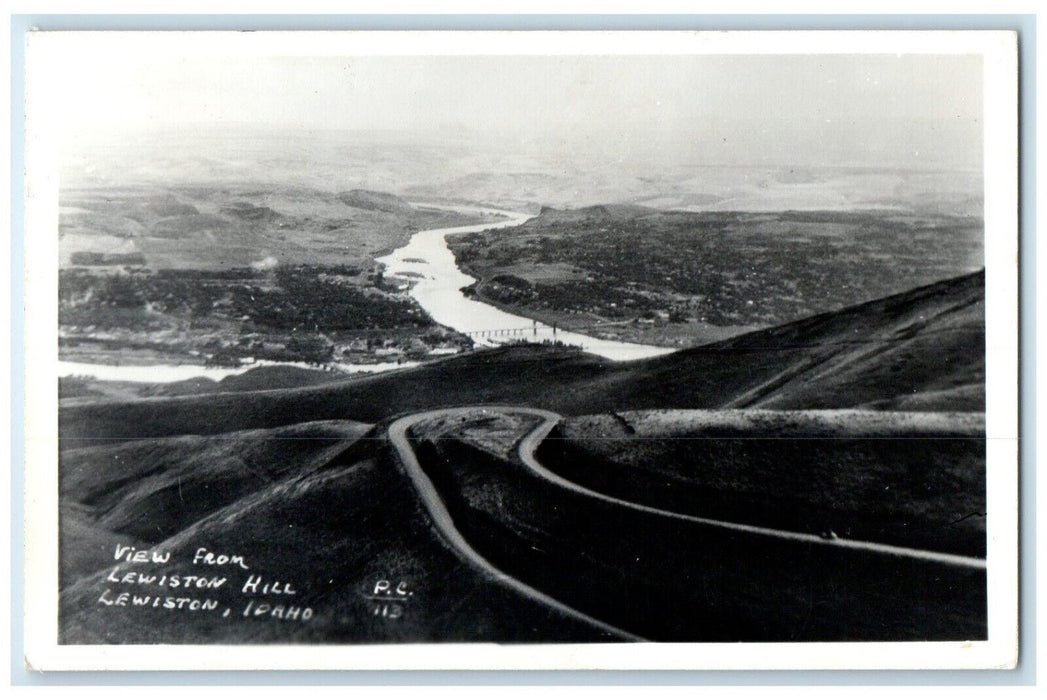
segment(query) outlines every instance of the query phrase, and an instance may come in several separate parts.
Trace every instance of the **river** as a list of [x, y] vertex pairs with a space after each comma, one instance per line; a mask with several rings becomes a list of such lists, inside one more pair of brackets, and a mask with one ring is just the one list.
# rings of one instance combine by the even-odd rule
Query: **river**
[[58, 377], [82, 376], [107, 381], [121, 381], [143, 383], [171, 383], [201, 377], [219, 381], [224, 378], [240, 374], [257, 367], [268, 366], [298, 367], [315, 370], [327, 370], [348, 373], [371, 373], [416, 366], [418, 362], [358, 364], [332, 363], [322, 366], [291, 362], [258, 361], [237, 367], [213, 367], [191, 364], [153, 364], [143, 365], [129, 364], [121, 365], [88, 363], [58, 360]]
[[[421, 231], [413, 235], [408, 244], [377, 260], [384, 265], [388, 276], [403, 275], [402, 279], [413, 284], [410, 294], [436, 322], [464, 333], [503, 332], [473, 337], [480, 346], [492, 346], [522, 340], [535, 342], [554, 341], [580, 346], [589, 352], [617, 361], [634, 360], [671, 353], [673, 349], [607, 340], [558, 329], [525, 317], [514, 315], [464, 295], [461, 290], [477, 281], [458, 268], [453, 254], [446, 244], [446, 235], [517, 226], [529, 220], [530, 215], [487, 208], [416, 203], [415, 206], [474, 214], [496, 214], [506, 218], [497, 222]], [[242, 373], [259, 366], [292, 366], [321, 369], [314, 365], [262, 361], [234, 368], [211, 367], [189, 364], [110, 365], [63, 361], [58, 362], [59, 377], [92, 376], [100, 380], [157, 383], [177, 382], [200, 376], [215, 380]], [[416, 362], [351, 365], [331, 362], [328, 368], [345, 372], [379, 372], [414, 366]]]
[[[515, 315], [464, 295], [461, 290], [477, 281], [459, 269], [446, 241], [446, 235], [518, 226], [532, 217], [525, 214], [486, 208], [415, 203], [415, 206], [478, 214], [497, 214], [507, 218], [498, 222], [423, 231], [413, 235], [408, 244], [377, 261], [385, 266], [387, 276], [403, 275], [403, 279], [413, 284], [410, 294], [435, 321], [463, 333], [471, 333], [478, 344], [489, 346], [521, 340], [537, 342], [554, 341], [580, 346], [588, 352], [618, 361], [641, 359], [671, 353], [674, 349], [601, 339], [552, 327], [525, 317]], [[498, 334], [478, 335], [493, 330], [502, 332]]]

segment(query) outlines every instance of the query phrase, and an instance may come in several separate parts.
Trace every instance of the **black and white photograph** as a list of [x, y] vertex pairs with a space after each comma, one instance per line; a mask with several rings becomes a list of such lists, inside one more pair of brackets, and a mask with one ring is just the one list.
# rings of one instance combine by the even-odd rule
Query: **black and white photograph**
[[1013, 32], [37, 32], [26, 47], [27, 656], [43, 669], [365, 668], [978, 668], [1013, 665], [1017, 631], [1017, 67]]

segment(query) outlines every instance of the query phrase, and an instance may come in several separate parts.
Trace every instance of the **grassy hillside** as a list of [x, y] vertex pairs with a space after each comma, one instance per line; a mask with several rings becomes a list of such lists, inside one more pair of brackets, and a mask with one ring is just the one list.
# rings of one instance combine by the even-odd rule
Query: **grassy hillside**
[[[794, 641], [978, 639], [985, 636], [985, 572], [866, 551], [774, 538], [646, 513], [563, 488], [535, 475], [514, 458], [501, 457], [471, 437], [470, 421], [482, 432], [513, 429], [511, 423], [489, 414], [414, 430], [418, 453], [463, 533], [476, 548], [501, 569], [590, 614], [651, 639], [669, 641]], [[762, 481], [768, 491], [776, 491], [778, 512], [807, 510], [811, 495], [794, 483], [808, 479], [816, 492], [833, 466], [854, 475], [841, 453], [827, 455], [809, 444], [799, 444], [772, 468], [736, 474], [735, 480]], [[832, 488], [824, 497], [843, 497], [856, 506], [903, 520], [911, 515], [891, 497], [885, 498], [871, 487], [855, 494]], [[721, 499], [748, 523], [754, 515], [744, 489], [737, 494], [721, 493]], [[665, 475], [641, 471], [631, 482], [639, 487], [621, 496], [633, 501], [645, 501], [645, 489]], [[736, 466], [741, 473], [756, 465], [733, 460], [721, 465], [720, 475]], [[895, 431], [896, 442], [904, 449], [912, 424]], [[696, 491], [684, 488], [676, 505], [686, 504]], [[870, 479], [884, 485], [883, 475], [873, 474]], [[666, 453], [664, 458], [688, 457]]]
[[[62, 509], [63, 585], [60, 601], [60, 638], [65, 643], [183, 643], [499, 641], [607, 641], [605, 634], [525, 599], [460, 560], [432, 528], [413, 487], [372, 434], [360, 440], [364, 425], [326, 422], [273, 431], [227, 434], [206, 438], [176, 438], [65, 452], [62, 461]], [[113, 560], [117, 544], [170, 554], [167, 562], [148, 564]], [[193, 564], [199, 548], [240, 557], [245, 566]], [[174, 587], [171, 581], [192, 575], [227, 579], [216, 588]], [[254, 575], [294, 594], [244, 588]], [[167, 585], [118, 582], [124, 575], [166, 577]], [[381, 580], [410, 592], [402, 598], [375, 594]], [[214, 603], [214, 609], [190, 609], [191, 601]], [[182, 609], [164, 607], [167, 599], [186, 601]], [[122, 593], [129, 593], [127, 605], [111, 604]], [[299, 618], [276, 617], [284, 614], [296, 607]]]
[[578, 351], [537, 346], [508, 347], [469, 354], [413, 368], [305, 389], [83, 404], [60, 410], [60, 435], [66, 448], [87, 439], [98, 440], [185, 434], [208, 434], [253, 428], [269, 428], [310, 420], [347, 419], [374, 422], [396, 414], [437, 406], [498, 402], [543, 407], [570, 415], [604, 411], [652, 408], [713, 408], [734, 407], [792, 409], [908, 406], [909, 410], [984, 410], [984, 273], [975, 273], [861, 305], [658, 358], [630, 363], [614, 363]]
[[345, 421], [298, 424], [269, 431], [244, 431], [207, 437], [189, 436], [124, 442], [116, 445], [63, 451], [60, 458], [59, 475], [62, 550], [76, 558], [63, 557], [62, 579], [67, 582], [101, 567], [111, 556], [115, 542], [156, 544], [198, 520], [225, 507], [242, 497], [292, 474], [314, 470], [366, 433], [368, 425]]
[[842, 411], [725, 411], [643, 411], [567, 418], [541, 447], [538, 458], [557, 473], [599, 492], [658, 507], [711, 518], [815, 534], [833, 532], [839, 537], [975, 556], [985, 556], [985, 418], [979, 414]]
[[121, 400], [131, 400], [139, 398], [183, 396], [229, 392], [240, 392], [303, 387], [342, 381], [348, 377], [346, 373], [292, 366], [262, 365], [236, 375], [231, 375], [217, 381], [204, 377], [196, 377], [185, 380], [153, 384], [137, 382], [104, 381], [89, 377], [68, 377], [59, 379], [59, 397], [63, 406], [70, 406], [106, 398]]
[[342, 265], [372, 265], [373, 258], [405, 243], [414, 230], [476, 222], [479, 218], [442, 211], [416, 209], [395, 195], [358, 189], [338, 195], [324, 190], [289, 186], [219, 186], [197, 185], [69, 188], [60, 193], [59, 247], [62, 265], [67, 267], [74, 252], [142, 253], [149, 268], [221, 269], [248, 265], [271, 258], [284, 264]]
[[925, 396], [923, 410], [957, 410], [955, 398], [942, 393], [961, 391], [970, 399], [961, 410], [984, 411], [985, 344], [984, 325], [984, 271], [934, 284], [886, 298], [667, 356], [634, 385], [633, 391], [651, 390], [656, 385], [669, 392], [675, 407], [705, 407], [799, 409], [846, 408]]
[[[381, 433], [356, 423], [324, 422], [271, 430], [144, 440], [63, 452], [60, 469], [62, 573], [59, 634], [66, 643], [187, 643], [495, 641], [607, 641], [601, 633], [517, 595], [462, 561], [434, 530], [410, 482], [393, 460]], [[512, 457], [511, 448], [535, 420], [481, 414], [471, 421], [434, 421], [417, 448], [463, 533], [496, 566], [583, 610], [654, 639], [722, 640], [913, 639], [979, 638], [985, 631], [978, 600], [984, 593], [984, 574], [924, 567], [892, 558], [788, 545], [666, 521], [574, 494], [529, 476]], [[626, 414], [617, 418], [589, 418], [578, 424], [590, 438], [594, 420], [618, 436], [623, 420], [638, 434], [679, 430], [682, 417]], [[882, 435], [943, 422], [939, 415], [906, 418], [867, 416], [847, 424], [866, 432], [872, 423]], [[122, 581], [139, 573], [155, 577], [220, 576], [226, 580], [218, 588], [184, 588]], [[167, 561], [149, 564], [115, 560], [116, 547], [133, 547], [171, 555]], [[239, 556], [245, 566], [215, 567], [194, 563], [199, 550]], [[246, 589], [254, 575], [292, 588], [292, 597]], [[148, 605], [154, 599], [209, 603], [213, 609], [193, 610]], [[309, 620], [274, 617], [276, 608], [309, 610]], [[410, 592], [400, 598], [375, 593], [381, 580]], [[764, 482], [790, 483], [788, 474], [755, 471]], [[720, 412], [712, 422], [714, 432], [739, 424]], [[884, 499], [868, 490], [851, 496], [867, 505]], [[818, 478], [819, 469], [797, 462], [796, 473]], [[944, 421], [962, 434], [973, 418]], [[122, 592], [140, 603], [114, 603]], [[833, 415], [811, 418], [831, 428]], [[769, 418], [746, 414], [762, 428]], [[639, 479], [664, 477], [639, 469]], [[796, 431], [787, 418], [781, 433]], [[782, 489], [786, 501], [798, 493]]]
[[414, 207], [409, 202], [392, 194], [358, 189], [339, 194], [338, 199], [350, 207], [358, 209], [395, 213], [410, 213], [414, 211]]

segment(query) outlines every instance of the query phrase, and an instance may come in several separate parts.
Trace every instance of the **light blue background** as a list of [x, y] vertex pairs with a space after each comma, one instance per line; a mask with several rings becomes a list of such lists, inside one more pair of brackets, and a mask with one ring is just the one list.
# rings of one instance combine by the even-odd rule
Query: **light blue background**
[[[471, 15], [12, 15], [11, 216], [11, 319], [12, 323], [11, 564], [11, 681], [13, 685], [485, 685], [493, 684], [562, 685], [717, 685], [734, 684], [757, 685], [1035, 685], [1035, 371], [1035, 86], [1036, 16], [1029, 15]], [[1019, 32], [1020, 108], [1020, 218], [1021, 486], [1020, 667], [1015, 671], [840, 672], [836, 671], [698, 672], [507, 672], [99, 672], [27, 673], [23, 665], [22, 590], [23, 554], [23, 406], [24, 398], [22, 338], [24, 320], [22, 310], [23, 152], [24, 36], [33, 28], [44, 30], [340, 30], [418, 29], [433, 30], [559, 30], [924, 29], [952, 30], [975, 29], [1013, 30]], [[344, 647], [348, 657], [353, 647]]]

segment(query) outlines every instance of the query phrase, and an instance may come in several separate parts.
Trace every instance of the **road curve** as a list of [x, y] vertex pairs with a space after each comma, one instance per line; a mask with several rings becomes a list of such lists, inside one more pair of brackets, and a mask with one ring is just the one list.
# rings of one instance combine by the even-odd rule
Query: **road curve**
[[[626, 641], [648, 641], [643, 638], [603, 622], [563, 603], [537, 590], [501, 571], [474, 550], [457, 529], [443, 501], [432, 482], [422, 468], [407, 437], [407, 430], [419, 422], [436, 418], [475, 412], [479, 407], [435, 410], [402, 417], [391, 424], [388, 429], [389, 439], [436, 527], [444, 537], [469, 563], [500, 583], [531, 600], [540, 603], [569, 617], [581, 621]], [[506, 407], [488, 408], [492, 410], [520, 412], [531, 410]]]
[[869, 551], [892, 556], [921, 560], [970, 569], [986, 570], [986, 561], [979, 558], [842, 538], [826, 539], [815, 535], [704, 518], [660, 509], [624, 500], [594, 491], [566, 479], [542, 466], [534, 456], [536, 449], [563, 417], [550, 411], [529, 408], [487, 407], [493, 410], [527, 414], [543, 417], [543, 422], [522, 439], [518, 448], [518, 455], [524, 465], [541, 478], [567, 490], [633, 510], [708, 526], [780, 539], [807, 543], [817, 546]]
[[428, 420], [490, 411], [494, 412], [530, 415], [543, 420], [520, 441], [517, 450], [520, 460], [534, 475], [561, 488], [617, 506], [654, 515], [726, 530], [823, 547], [868, 551], [890, 556], [931, 562], [967, 569], [986, 570], [985, 559], [849, 539], [825, 539], [815, 535], [704, 518], [665, 510], [631, 502], [594, 491], [563, 478], [541, 465], [534, 456], [535, 450], [562, 418], [557, 414], [548, 410], [511, 406], [469, 406], [456, 408], [431, 410], [402, 417], [388, 427], [389, 439], [436, 527], [448, 542], [472, 565], [499, 582], [526, 597], [622, 639], [630, 641], [646, 641], [641, 637], [594, 618], [547, 595], [498, 569], [475, 550], [458, 530], [444, 502], [418, 460], [407, 436], [407, 431], [416, 424]]

